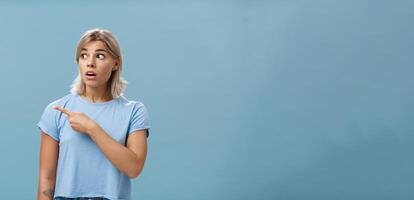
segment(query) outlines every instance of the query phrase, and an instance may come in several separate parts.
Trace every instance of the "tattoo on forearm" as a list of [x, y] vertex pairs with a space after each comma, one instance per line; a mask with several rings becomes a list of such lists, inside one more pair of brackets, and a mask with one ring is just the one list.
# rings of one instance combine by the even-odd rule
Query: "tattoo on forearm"
[[50, 188], [45, 190], [41, 193], [44, 195], [48, 197], [49, 197], [53, 198], [54, 194], [54, 188]]

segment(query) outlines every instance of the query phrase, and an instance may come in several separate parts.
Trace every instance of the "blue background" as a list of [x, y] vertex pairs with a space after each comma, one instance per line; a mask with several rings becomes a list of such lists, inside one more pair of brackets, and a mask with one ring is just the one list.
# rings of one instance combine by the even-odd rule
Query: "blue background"
[[69, 87], [77, 72], [74, 56], [77, 41], [85, 30], [97, 27], [112, 30], [120, 41], [124, 57], [124, 77], [129, 83], [125, 93], [126, 98], [143, 101], [149, 110], [152, 128], [149, 139], [148, 157], [142, 174], [133, 181], [133, 199], [175, 199], [180, 200], [235, 199], [414, 199], [414, 160], [413, 156], [414, 106], [413, 52], [414, 48], [413, 1], [282, 1], [189, 1], [128, 1], [121, 4], [108, 1], [80, 1], [69, 3], [46, 2], [38, 3], [5, 1], [0, 3], [1, 101], [0, 189], [3, 199], [34, 199], [37, 191], [40, 132], [36, 125], [46, 104], [69, 93]]

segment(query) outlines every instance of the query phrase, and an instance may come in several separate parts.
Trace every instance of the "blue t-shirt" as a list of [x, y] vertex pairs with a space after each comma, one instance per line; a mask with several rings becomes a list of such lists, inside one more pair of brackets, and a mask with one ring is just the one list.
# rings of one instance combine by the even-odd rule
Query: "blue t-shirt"
[[131, 200], [131, 187], [130, 178], [115, 167], [107, 157], [103, 153], [90, 137], [83, 133], [80, 133], [72, 129], [68, 120], [66, 114], [52, 108], [53, 105], [59, 105], [71, 111], [84, 113], [102, 127], [108, 135], [121, 144], [126, 146], [126, 140], [129, 134], [137, 130], [147, 129], [147, 138], [149, 135], [149, 130], [150, 126], [148, 113], [146, 108], [142, 102], [129, 100], [122, 96], [115, 98], [110, 101], [98, 103], [93, 103], [84, 99], [77, 94], [69, 94], [52, 102], [46, 106], [40, 120], [37, 125], [41, 130], [59, 142], [59, 154], [54, 197], [103, 197], [113, 200]]

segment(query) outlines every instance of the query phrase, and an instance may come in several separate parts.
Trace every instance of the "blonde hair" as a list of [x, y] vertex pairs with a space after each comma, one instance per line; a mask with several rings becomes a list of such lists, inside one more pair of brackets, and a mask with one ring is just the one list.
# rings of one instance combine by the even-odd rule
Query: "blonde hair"
[[[102, 41], [106, 46], [110, 55], [115, 59], [118, 59], [118, 70], [113, 71], [108, 81], [108, 89], [113, 98], [117, 98], [122, 95], [128, 82], [121, 77], [122, 67], [122, 57], [119, 43], [115, 37], [113, 33], [108, 30], [98, 28], [94, 28], [85, 32], [78, 42], [75, 59], [77, 64], [78, 64], [79, 59], [81, 51], [85, 44], [89, 42], [96, 41]], [[85, 84], [80, 75], [79, 73], [71, 85], [71, 90], [69, 91], [73, 94], [77, 94], [82, 95], [85, 93]]]

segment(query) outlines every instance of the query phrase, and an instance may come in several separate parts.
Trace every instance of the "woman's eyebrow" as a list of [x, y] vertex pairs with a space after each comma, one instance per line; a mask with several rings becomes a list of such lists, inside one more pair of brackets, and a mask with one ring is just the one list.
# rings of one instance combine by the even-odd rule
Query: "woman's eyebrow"
[[97, 52], [101, 51], [106, 52], [106, 50], [104, 49], [98, 49], [94, 51]]
[[[108, 52], [104, 49], [98, 49], [94, 51], [97, 52], [101, 52], [99, 51]], [[87, 49], [86, 48], [82, 48], [81, 51], [87, 51]]]

